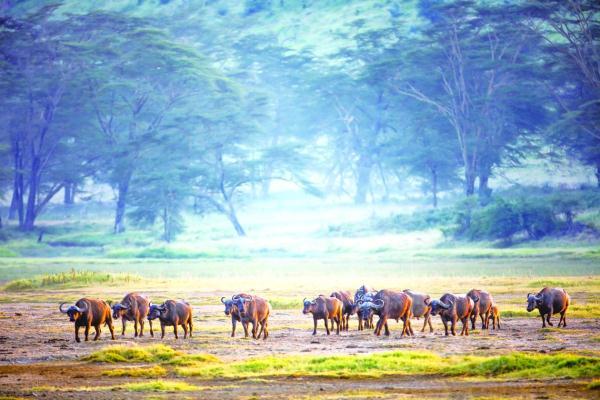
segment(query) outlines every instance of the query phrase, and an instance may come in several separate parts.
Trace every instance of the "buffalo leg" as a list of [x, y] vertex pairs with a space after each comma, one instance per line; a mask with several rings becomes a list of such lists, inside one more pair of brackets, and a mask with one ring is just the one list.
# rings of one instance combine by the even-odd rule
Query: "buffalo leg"
[[463, 326], [460, 335], [462, 336], [463, 334], [467, 336], [469, 336], [469, 322], [468, 318], [464, 318], [462, 321]]
[[542, 328], [545, 328], [546, 327], [546, 323], [545, 316], [542, 314], [541, 313], [542, 323], [543, 323]]
[[174, 321], [173, 326], [174, 334], [176, 339], [178, 339], [178, 322], [176, 321]]
[[449, 335], [448, 328], [448, 321], [444, 319], [442, 319], [443, 324], [444, 326], [445, 332], [445, 336], [448, 336]]
[[248, 338], [249, 334], [248, 336], [248, 322], [243, 322], [243, 321], [241, 322], [244, 330], [245, 336], [245, 338]]
[[339, 335], [340, 333], [340, 320], [343, 319], [343, 315], [342, 314], [341, 318], [339, 317], [341, 316], [336, 317], [335, 321], [336, 323], [336, 334]]
[[428, 324], [430, 329], [430, 333], [434, 332], [433, 331], [432, 322], [432, 318], [430, 314], [427, 314], [426, 320]]
[[144, 326], [145, 324], [143, 318], [140, 318], [139, 323], [140, 326], [139, 337], [143, 337]]
[[231, 322], [232, 320], [232, 330], [231, 337], [235, 337], [235, 333], [236, 327], [237, 322], [236, 322], [235, 318], [232, 317]]
[[455, 327], [456, 329], [456, 322], [457, 322], [456, 318], [452, 318], [451, 321], [451, 332], [453, 336], [456, 336]]
[[561, 314], [563, 321], [563, 328], [566, 327], [566, 310], [561, 313]]
[[495, 319], [497, 322], [497, 329], [501, 329], [500, 324], [500, 318], [498, 314], [495, 318]]
[[79, 332], [80, 326], [76, 324], [75, 325], [75, 338], [76, 342], [80, 342]]
[[328, 319], [326, 316], [324, 319], [324, 323], [326, 330], [327, 335], [330, 335], [330, 331], [328, 323]]
[[380, 336], [380, 328], [382, 325], [382, 318], [380, 318], [377, 323], [375, 327], [374, 333], [376, 336]]
[[264, 319], [262, 323], [263, 325], [263, 340], [266, 340], [268, 336], [268, 319]]
[[257, 337], [257, 325], [256, 321], [253, 320], [251, 323], [252, 323], [252, 335], [253, 339], [256, 339]]
[[358, 320], [358, 331], [362, 331], [363, 329], [363, 321], [361, 317], [359, 315]]
[[188, 327], [187, 323], [183, 323], [182, 326], [182, 327], [184, 331], [184, 339], [186, 339], [188, 334]]
[[163, 339], [165, 335], [165, 324], [161, 322], [161, 339]]
[[330, 330], [333, 331], [334, 329], [334, 318], [331, 318], [330, 321]]
[[88, 341], [89, 332], [91, 327], [91, 324], [89, 323], [87, 323], [85, 327], [85, 332], [84, 330], [85, 337], [85, 341]]
[[390, 336], [390, 332], [388, 324], [387, 317], [384, 323], [385, 333], [386, 336]]
[[126, 335], [125, 334], [126, 324], [126, 322], [124, 318], [121, 318], [122, 322], [122, 336]]
[[317, 329], [317, 318], [313, 318], [314, 322], [314, 329], [312, 334], [315, 335], [316, 335]]
[[138, 322], [135, 318], [134, 321], [134, 337], [138, 337]]
[[[471, 325], [473, 330], [477, 328], [476, 327], [475, 324], [477, 319], [478, 313], [474, 311], [470, 316]], [[468, 317], [467, 320], [469, 319]]]
[[114, 327], [112, 321], [109, 320], [108, 323], [108, 327], [111, 335], [111, 339], [114, 340], [115, 340], [114, 331]]
[[151, 337], [153, 337], [154, 336], [152, 322], [151, 320], [148, 321], [149, 324], [149, 328]]
[[96, 325], [94, 326], [95, 332], [94, 341], [98, 340], [99, 337], [101, 332], [101, 329], [100, 325]]
[[410, 333], [411, 336], [414, 336], [414, 332], [412, 328], [412, 324], [410, 318], [407, 317], [406, 320], [407, 325], [408, 323], [408, 329]]
[[191, 316], [188, 322], [189, 326], [189, 337], [192, 338], [193, 324], [193, 323]]
[[552, 307], [547, 314], [547, 323], [551, 326], [553, 326], [553, 324], [550, 319], [551, 319], [551, 317], [553, 313]]

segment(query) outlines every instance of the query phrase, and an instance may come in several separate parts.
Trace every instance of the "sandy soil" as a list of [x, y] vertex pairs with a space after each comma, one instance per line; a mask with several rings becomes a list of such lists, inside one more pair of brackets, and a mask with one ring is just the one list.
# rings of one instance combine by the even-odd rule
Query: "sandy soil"
[[[74, 387], [105, 385], [117, 385], [128, 378], [100, 377], [100, 370], [109, 367], [96, 364], [82, 364], [77, 359], [109, 344], [141, 344], [164, 343], [187, 352], [211, 353], [225, 360], [241, 359], [254, 356], [304, 354], [356, 354], [395, 350], [428, 350], [443, 354], [468, 354], [487, 355], [518, 351], [556, 352], [561, 351], [597, 351], [600, 320], [590, 319], [569, 319], [567, 329], [555, 330], [541, 330], [541, 321], [537, 318], [515, 318], [502, 320], [503, 329], [489, 332], [476, 331], [469, 337], [445, 337], [439, 319], [434, 319], [434, 334], [418, 332], [413, 338], [400, 338], [401, 324], [391, 323], [391, 337], [375, 337], [371, 331], [358, 332], [356, 319], [351, 320], [350, 331], [337, 335], [326, 336], [321, 322], [316, 336], [312, 336], [312, 318], [301, 314], [300, 310], [276, 310], [270, 321], [271, 335], [267, 341], [243, 339], [243, 331], [239, 324], [236, 338], [230, 338], [230, 319], [223, 315], [221, 306], [206, 306], [196, 308], [194, 339], [175, 339], [170, 329], [162, 342], [158, 336], [134, 338], [130, 325], [125, 336], [121, 336], [121, 322], [115, 321], [116, 340], [111, 342], [108, 327], [103, 329], [100, 341], [75, 343], [72, 324], [59, 312], [56, 304], [24, 303], [0, 304], [0, 394], [52, 398], [77, 398], [89, 396], [82, 392], [30, 392], [33, 386], [59, 386], [63, 384]], [[441, 392], [448, 396], [469, 397], [487, 396], [537, 398], [594, 398], [594, 392], [583, 390], [583, 383], [571, 381], [535, 382], [467, 382], [452, 380], [397, 377], [384, 380], [375, 379], [358, 381], [285, 379], [266, 386], [264, 382], [244, 381], [186, 381], [206, 387], [206, 396], [212, 398], [234, 398], [242, 396], [256, 396], [277, 398], [295, 396], [313, 396], [369, 397], [368, 391], [377, 391], [381, 396], [438, 397]], [[110, 392], [94, 392], [93, 398], [138, 398], [138, 393]], [[413, 328], [419, 332], [423, 321], [413, 320]]]

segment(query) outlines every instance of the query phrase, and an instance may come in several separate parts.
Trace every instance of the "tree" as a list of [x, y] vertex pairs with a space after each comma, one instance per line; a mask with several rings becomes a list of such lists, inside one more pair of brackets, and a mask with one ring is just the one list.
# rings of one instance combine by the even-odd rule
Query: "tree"
[[[420, 1], [421, 12], [426, 24], [412, 41], [402, 40], [388, 51], [384, 61], [397, 69], [396, 77], [390, 81], [391, 86], [399, 93], [430, 107], [447, 120], [455, 133], [455, 142], [460, 153], [464, 172], [464, 189], [467, 196], [475, 193], [475, 181], [479, 176], [480, 194], [489, 195], [487, 184], [492, 168], [502, 162], [502, 152], [512, 146], [516, 146], [522, 136], [531, 133], [531, 123], [523, 126], [524, 116], [520, 112], [533, 113], [530, 123], [541, 113], [542, 104], [530, 87], [532, 82], [528, 74], [535, 60], [531, 55], [537, 42], [525, 28], [514, 22], [519, 15], [511, 6], [484, 6], [472, 1], [432, 4], [428, 1]], [[515, 92], [521, 97], [518, 106], [514, 106]]]
[[550, 141], [562, 147], [572, 156], [595, 169], [598, 184], [600, 188], [600, 43], [597, 38], [600, 33], [600, 6], [597, 2], [582, 0], [574, 0], [562, 1], [554, 0], [542, 2], [537, 1], [524, 4], [521, 10], [522, 14], [528, 16], [527, 25], [543, 42], [544, 60], [548, 78], [545, 82], [549, 92], [553, 94], [558, 118], [550, 130]]

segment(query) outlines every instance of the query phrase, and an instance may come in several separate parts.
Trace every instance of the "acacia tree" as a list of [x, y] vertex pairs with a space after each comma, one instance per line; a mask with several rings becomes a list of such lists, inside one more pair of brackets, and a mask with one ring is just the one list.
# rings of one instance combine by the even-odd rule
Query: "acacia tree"
[[[388, 63], [398, 71], [390, 83], [396, 92], [430, 107], [447, 120], [454, 132], [464, 171], [464, 189], [467, 196], [475, 194], [475, 179], [479, 176], [480, 194], [489, 195], [487, 183], [493, 166], [502, 162], [501, 151], [512, 145], [515, 146], [522, 135], [530, 132], [529, 126], [523, 126], [518, 123], [524, 119], [515, 113], [534, 109], [538, 100], [531, 88], [531, 79], [524, 81], [522, 74], [527, 74], [533, 63], [530, 49], [535, 47], [536, 43], [531, 33], [518, 24], [507, 25], [519, 17], [514, 8], [508, 6], [496, 7], [480, 6], [474, 1], [464, 1], [432, 5], [429, 1], [421, 1], [421, 14], [427, 23], [413, 42], [401, 41], [389, 51]], [[516, 92], [522, 97], [519, 107], [510, 108]], [[515, 123], [507, 124], [507, 119]]]
[[82, 152], [76, 157], [70, 157], [68, 147], [83, 132], [74, 130], [67, 115], [77, 110], [85, 70], [82, 53], [69, 45], [73, 35], [68, 22], [50, 19], [57, 6], [47, 6], [36, 12], [19, 19], [8, 17], [0, 20], [0, 53], [2, 57], [2, 102], [10, 117], [4, 121], [10, 139], [13, 173], [13, 191], [11, 205], [11, 217], [18, 217], [20, 227], [25, 230], [32, 230], [37, 218], [44, 208], [66, 183], [65, 171], [77, 171], [77, 166], [85, 162], [88, 153]]
[[554, 96], [555, 106], [559, 118], [550, 131], [551, 142], [562, 147], [572, 156], [595, 169], [597, 184], [600, 188], [600, 43], [597, 38], [600, 33], [600, 6], [597, 2], [582, 0], [573, 0], [563, 1], [554, 0], [541, 2], [531, 2], [522, 6], [521, 13], [527, 17], [525, 23], [542, 41], [547, 78], [545, 82], [549, 92]]
[[222, 79], [210, 65], [209, 61], [192, 49], [172, 41], [166, 32], [152, 28], [148, 22], [141, 19], [103, 13], [96, 13], [80, 17], [78, 27], [80, 31], [87, 32], [88, 40], [81, 45], [101, 50], [88, 53], [89, 67], [94, 69], [94, 75], [88, 82], [88, 90], [99, 130], [104, 137], [103, 146], [99, 149], [103, 154], [103, 173], [97, 177], [111, 184], [116, 189], [116, 205], [113, 232], [118, 233], [124, 231], [127, 199], [133, 177], [141, 162], [140, 157], [145, 146], [160, 139], [160, 134], [168, 117], [179, 113], [200, 95], [208, 98], [221, 89], [214, 83]]

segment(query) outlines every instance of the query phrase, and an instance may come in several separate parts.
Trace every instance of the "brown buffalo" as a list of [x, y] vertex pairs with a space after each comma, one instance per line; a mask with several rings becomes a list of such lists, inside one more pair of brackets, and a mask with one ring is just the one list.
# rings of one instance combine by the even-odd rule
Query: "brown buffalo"
[[[126, 321], [134, 321], [134, 337], [138, 337], [138, 324], [139, 326], [139, 337], [143, 336], [145, 320], [149, 312], [150, 306], [150, 301], [148, 298], [137, 293], [128, 293], [119, 304], [118, 302], [112, 306], [113, 314], [113, 319], [117, 319], [121, 318], [122, 322], [122, 335], [125, 335], [126, 325]], [[153, 336], [152, 321], [149, 321], [150, 335]]]
[[[492, 325], [494, 330], [497, 329], [501, 329], [500, 324], [500, 313], [498, 308], [496, 305], [492, 305], [491, 310], [489, 317], [490, 320], [492, 320]], [[489, 320], [488, 322], [488, 328], [489, 326]]]
[[192, 308], [187, 302], [181, 301], [167, 300], [160, 306], [154, 304], [150, 306], [150, 310], [147, 317], [149, 321], [159, 318], [161, 326], [161, 339], [164, 338], [165, 332], [165, 326], [173, 326], [175, 338], [178, 339], [178, 326], [181, 325], [184, 330], [184, 339], [187, 338], [188, 332], [191, 339], [193, 330], [192, 315]]
[[[268, 301], [258, 296], [250, 295], [239, 295], [231, 297], [239, 313], [240, 319], [245, 326], [246, 338], [248, 324], [252, 324], [252, 337], [255, 339], [259, 339], [262, 333], [263, 339], [267, 340], [268, 334], [268, 318], [272, 311], [271, 307]], [[260, 331], [257, 336], [257, 331], [260, 324]]]
[[[337, 291], [332, 293], [331, 293], [330, 297], [334, 297], [342, 301], [343, 305], [341, 328], [343, 330], [348, 331], [349, 327], [349, 316], [355, 313], [355, 308], [353, 299], [351, 293], [348, 291]], [[331, 328], [333, 331], [333, 320], [331, 320]]]
[[314, 326], [313, 335], [316, 335], [317, 323], [318, 319], [323, 319], [327, 335], [330, 335], [330, 330], [328, 324], [329, 319], [333, 320], [337, 325], [336, 333], [339, 335], [343, 309], [343, 302], [334, 297], [326, 297], [320, 294], [318, 297], [311, 301], [305, 298], [303, 302], [304, 305], [303, 310], [303, 314], [313, 313]]
[[372, 301], [363, 302], [360, 307], [360, 311], [365, 317], [368, 310], [373, 310], [373, 313], [378, 315], [379, 319], [375, 328], [375, 335], [380, 336], [383, 328], [385, 328], [385, 335], [388, 336], [390, 335], [388, 324], [388, 319], [403, 320], [403, 327], [401, 336], [408, 335], [414, 335], [411, 325], [410, 319], [412, 315], [412, 300], [410, 296], [402, 292], [396, 292], [389, 290], [381, 290], [374, 296]]
[[416, 292], [406, 288], [403, 292], [410, 296], [412, 300], [412, 316], [417, 318], [422, 317], [424, 318], [424, 324], [422, 328], [421, 332], [424, 332], [427, 325], [429, 324], [430, 332], [433, 332], [433, 330], [430, 313], [431, 309], [430, 305], [431, 299], [430, 295]]
[[438, 300], [433, 300], [431, 303], [431, 315], [435, 316], [439, 314], [444, 325], [445, 331], [445, 335], [448, 336], [448, 322], [451, 322], [451, 331], [452, 335], [456, 335], [455, 328], [457, 320], [461, 320], [463, 326], [460, 335], [469, 335], [469, 318], [472, 312], [474, 305], [474, 300], [466, 296], [462, 296], [446, 293]]
[[68, 303], [60, 303], [59, 310], [63, 313], [68, 314], [70, 322], [74, 322], [75, 328], [75, 340], [80, 343], [79, 332], [80, 327], [85, 327], [85, 341], [88, 341], [88, 337], [91, 326], [94, 326], [96, 334], [93, 340], [97, 340], [101, 332], [101, 326], [108, 325], [111, 335], [113, 341], [115, 338], [110, 306], [103, 300], [96, 299], [82, 298], [73, 305], [64, 310], [63, 305]]
[[472, 289], [467, 293], [467, 297], [470, 297], [474, 302], [474, 307], [470, 317], [472, 330], [476, 329], [475, 324], [478, 316], [480, 316], [482, 323], [482, 329], [488, 329], [489, 325], [489, 317], [491, 312], [491, 308], [493, 304], [493, 299], [490, 293], [483, 290], [476, 289]]
[[553, 325], [550, 320], [551, 316], [560, 312], [560, 318], [558, 326], [566, 327], [566, 313], [570, 303], [570, 297], [564, 289], [560, 288], [551, 288], [545, 287], [536, 295], [529, 293], [527, 297], [527, 311], [530, 312], [537, 308], [542, 319], [542, 327], [546, 327], [546, 321], [551, 327]]

